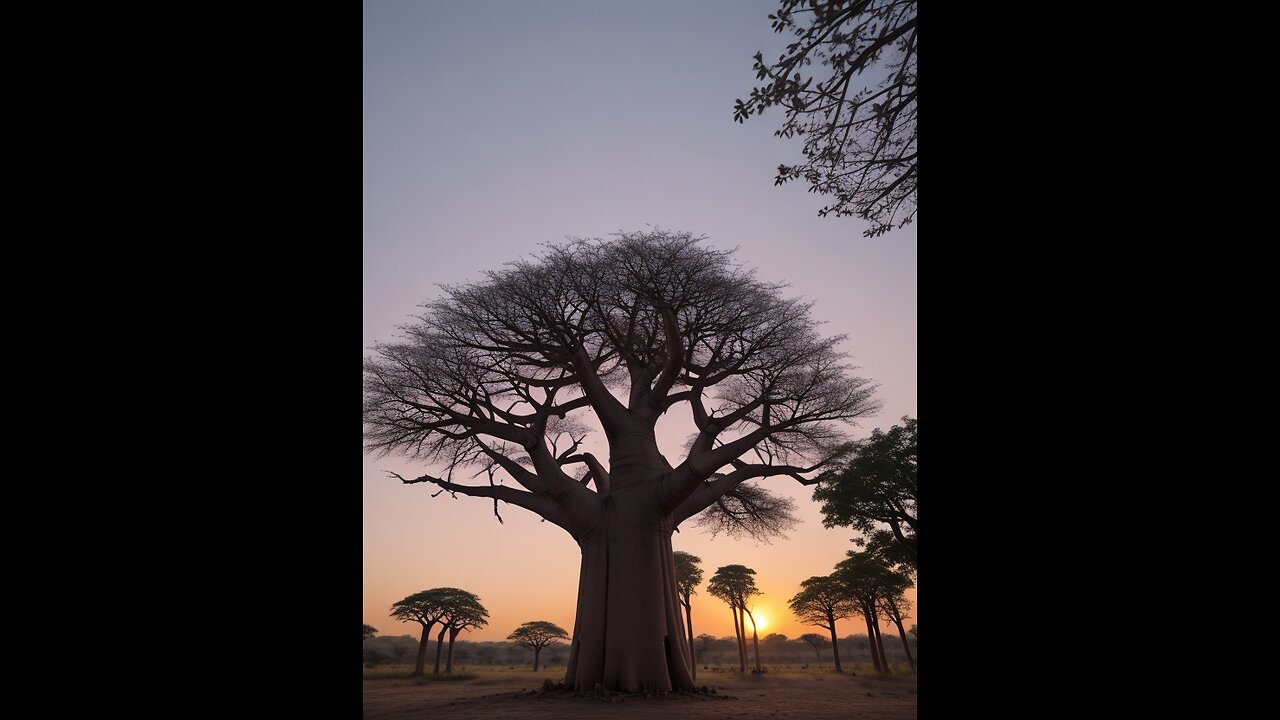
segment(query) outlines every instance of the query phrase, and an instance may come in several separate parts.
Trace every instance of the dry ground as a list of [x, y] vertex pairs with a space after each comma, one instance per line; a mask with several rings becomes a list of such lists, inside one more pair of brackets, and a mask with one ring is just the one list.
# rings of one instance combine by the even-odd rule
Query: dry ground
[[363, 692], [363, 720], [441, 719], [528, 720], [532, 718], [640, 718], [663, 717], [696, 720], [715, 718], [736, 720], [792, 718], [798, 720], [834, 719], [883, 720], [913, 720], [916, 716], [916, 684], [914, 676], [897, 674], [883, 679], [860, 669], [857, 676], [838, 676], [830, 671], [773, 669], [761, 677], [727, 672], [699, 672], [698, 683], [714, 687], [722, 697], [680, 695], [648, 699], [641, 696], [623, 696], [623, 702], [549, 694], [540, 698], [529, 691], [540, 690], [544, 679], [562, 680], [564, 667], [543, 670], [467, 669], [474, 679], [455, 681], [429, 681], [405, 678], [406, 668], [366, 670]]

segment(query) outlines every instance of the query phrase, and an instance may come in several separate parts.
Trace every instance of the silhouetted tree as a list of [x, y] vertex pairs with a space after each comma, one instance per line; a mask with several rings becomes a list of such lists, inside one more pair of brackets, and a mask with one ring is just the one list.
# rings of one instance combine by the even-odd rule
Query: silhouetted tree
[[[903, 416], [903, 424], [893, 426], [887, 433], [875, 428], [870, 438], [860, 446], [852, 460], [842, 469], [824, 473], [813, 495], [814, 500], [821, 501], [825, 527], [848, 526], [870, 535], [882, 553], [886, 538], [875, 534], [879, 523], [887, 525], [894, 538], [909, 557], [910, 566], [915, 567], [917, 530], [916, 509], [917, 487], [917, 420]], [[886, 553], [887, 560], [907, 559], [906, 555], [896, 557]]]
[[[748, 612], [746, 606], [749, 599], [761, 593], [755, 585], [754, 575], [756, 571], [739, 564], [732, 564], [718, 568], [709, 582], [708, 593], [728, 603], [734, 615], [735, 627], [739, 648], [741, 670], [746, 673], [747, 667], [744, 613]], [[757, 670], [759, 667], [758, 638], [756, 646]]]
[[[488, 612], [480, 602], [478, 597], [462, 590], [460, 593], [451, 598], [442, 621], [449, 632], [449, 646], [447, 655], [446, 672], [451, 674], [454, 646], [457, 635], [464, 629], [479, 628], [487, 625]], [[437, 656], [437, 672], [439, 663], [439, 650]]]
[[[834, 202], [818, 211], [820, 215], [857, 216], [871, 223], [863, 235], [873, 237], [910, 222], [916, 211], [916, 0], [782, 0], [778, 11], [770, 16], [775, 33], [790, 29], [797, 38], [774, 63], [766, 65], [761, 52], [754, 55], [757, 80], [768, 80], [763, 87], [754, 87], [747, 101], [735, 102], [734, 118], [738, 123], [773, 106], [783, 106], [786, 118], [776, 137], [803, 136], [806, 162], [798, 166], [779, 165], [775, 185], [803, 177], [810, 185], [810, 191], [834, 197]], [[816, 61], [830, 72], [827, 78], [817, 79], [804, 68]]]
[[[782, 286], [763, 282], [732, 260], [732, 253], [711, 249], [689, 233], [622, 233], [612, 240], [549, 245], [540, 256], [487, 273], [484, 281], [446, 288], [416, 324], [403, 327], [404, 341], [377, 345], [364, 364], [364, 415], [366, 448], [439, 463], [445, 472], [401, 480], [406, 483], [431, 483], [451, 493], [487, 498], [523, 507], [570, 532], [583, 552], [577, 611], [566, 681], [572, 688], [590, 690], [598, 683], [620, 691], [692, 689], [688, 642], [682, 630], [670, 536], [683, 521], [713, 507], [748, 480], [784, 475], [802, 482], [849, 450], [840, 425], [877, 411], [872, 382], [851, 376], [836, 338], [820, 338], [808, 304], [781, 296]], [[687, 408], [697, 432], [684, 459], [674, 466], [659, 452], [654, 425], [677, 408]], [[587, 429], [577, 416], [591, 410], [608, 441], [610, 467], [582, 448]], [[454, 473], [467, 467], [487, 471], [487, 484], [455, 482]], [[585, 468], [577, 477], [565, 471], [576, 464]], [[769, 522], [747, 526], [768, 533]]]
[[866, 623], [873, 662], [878, 672], [890, 672], [879, 630], [880, 601], [886, 595], [902, 592], [910, 583], [910, 579], [889, 567], [881, 557], [864, 552], [848, 551], [846, 559], [837, 564], [832, 577], [842, 585], [847, 596], [856, 601]]
[[903, 620], [908, 618], [912, 603], [905, 597], [905, 590], [913, 585], [909, 578], [901, 574], [894, 574], [887, 577], [882, 587], [878, 602], [879, 608], [887, 618], [893, 621], [898, 630], [908, 662], [914, 673], [916, 668], [907, 637], [907, 632], [904, 628]]
[[391, 616], [401, 621], [418, 623], [423, 627], [417, 655], [414, 676], [423, 674], [427, 647], [429, 639], [428, 634], [432, 627], [439, 621], [445, 612], [442, 602], [453, 588], [437, 588], [413, 594], [395, 603], [391, 609]]
[[539, 665], [539, 655], [543, 648], [554, 643], [558, 639], [570, 639], [566, 631], [555, 624], [545, 621], [534, 621], [524, 623], [513, 632], [508, 638], [520, 645], [535, 650], [533, 670], [537, 672]]
[[375, 636], [377, 632], [377, 629], [369, 625], [365, 624], [363, 626], [363, 639], [371, 638]]
[[838, 580], [829, 576], [813, 576], [801, 583], [801, 590], [788, 602], [792, 611], [803, 623], [819, 626], [828, 630], [833, 651], [835, 672], [842, 673], [836, 629], [836, 620], [845, 618], [857, 609], [857, 605], [845, 586]]
[[677, 590], [679, 603], [684, 607], [687, 624], [687, 634], [689, 645], [691, 649], [691, 676], [696, 682], [697, 656], [693, 651], [694, 643], [693, 629], [691, 617], [691, 595], [696, 593], [696, 588], [703, 581], [703, 572], [700, 567], [700, 558], [682, 551], [674, 551], [673, 558], [675, 565]]
[[[821, 668], [820, 648], [829, 640], [821, 635], [816, 633], [805, 633], [799, 638], [812, 646], [815, 651], [815, 656]], [[831, 641], [833, 646], [836, 646], [834, 637]]]

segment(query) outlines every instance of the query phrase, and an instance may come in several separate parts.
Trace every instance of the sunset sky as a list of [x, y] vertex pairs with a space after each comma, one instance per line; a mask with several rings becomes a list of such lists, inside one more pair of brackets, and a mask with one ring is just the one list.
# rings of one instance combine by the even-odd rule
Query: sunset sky
[[[777, 165], [801, 161], [800, 142], [773, 137], [783, 118], [778, 109], [739, 125], [732, 120], [733, 100], [746, 97], [756, 82], [751, 57], [758, 50], [775, 59], [788, 37], [773, 33], [768, 18], [777, 0], [513, 1], [365, 0], [363, 67], [363, 349], [391, 339], [440, 285], [476, 280], [481, 271], [538, 251], [539, 244], [656, 226], [706, 235], [711, 245], [732, 249], [764, 279], [788, 281], [791, 294], [809, 298], [826, 334], [848, 334], [844, 348], [863, 376], [879, 382], [883, 412], [848, 431], [856, 438], [916, 415], [916, 224], [871, 240], [861, 236], [862, 220], [816, 216], [828, 198], [809, 193], [802, 181], [774, 187]], [[548, 620], [572, 631], [579, 569], [579, 549], [566, 532], [517, 507], [502, 506], [503, 526], [485, 499], [433, 497], [434, 485], [404, 486], [383, 471], [411, 476], [434, 469], [406, 458], [364, 456], [363, 620], [384, 635], [417, 634], [419, 628], [389, 619], [389, 605], [411, 593], [436, 586], [455, 586], [477, 593], [491, 614], [489, 627], [460, 635], [465, 640], [501, 640], [525, 620]], [[810, 489], [783, 477], [764, 483], [796, 500], [802, 524], [771, 544], [706, 535], [687, 521], [672, 544], [701, 558], [706, 579], [719, 566], [736, 562], [758, 570], [757, 615], [768, 620], [760, 635], [779, 631], [791, 637], [821, 629], [800, 625], [785, 606], [804, 578], [827, 574], [853, 545], [848, 528], [824, 529]], [[694, 633], [734, 634], [727, 605], [707, 595], [704, 584], [693, 600]], [[682, 406], [684, 417], [658, 425], [664, 452], [674, 466], [692, 424]], [[866, 631], [859, 618], [838, 625], [841, 636]], [[600, 432], [583, 449], [607, 456]]]

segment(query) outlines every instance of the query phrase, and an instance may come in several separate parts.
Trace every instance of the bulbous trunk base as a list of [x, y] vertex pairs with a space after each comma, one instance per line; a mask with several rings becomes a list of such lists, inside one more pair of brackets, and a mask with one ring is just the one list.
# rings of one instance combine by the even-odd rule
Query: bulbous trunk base
[[616, 494], [608, 499], [608, 507], [600, 526], [590, 536], [581, 540], [582, 560], [577, 611], [565, 684], [578, 691], [592, 691], [598, 683], [608, 690], [627, 692], [650, 692], [694, 689], [688, 649], [677, 594], [671, 535], [656, 507], [643, 508], [650, 512], [621, 513]]

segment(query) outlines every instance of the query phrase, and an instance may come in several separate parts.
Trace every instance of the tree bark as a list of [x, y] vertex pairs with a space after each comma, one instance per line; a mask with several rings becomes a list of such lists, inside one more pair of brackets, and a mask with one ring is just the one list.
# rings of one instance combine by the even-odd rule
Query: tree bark
[[539, 666], [539, 659], [541, 647], [535, 645], [534, 649], [535, 651], [535, 655], [533, 667], [533, 671], [537, 673]]
[[899, 616], [895, 615], [892, 618], [899, 632], [909, 664], [913, 673], [915, 673], [916, 669], [904, 628]]
[[691, 604], [686, 597], [684, 605], [686, 618], [688, 645], [691, 661], [691, 679], [696, 682], [696, 668], [697, 662], [691, 616]]
[[746, 619], [743, 606], [739, 606], [737, 610], [740, 632], [738, 638], [741, 668], [742, 672], [746, 673], [748, 664], [745, 634], [745, 625]]
[[420, 623], [423, 627], [418, 650], [415, 670], [412, 676], [419, 676], [424, 673], [425, 661], [427, 649], [429, 641], [429, 634], [432, 624]]
[[603, 500], [604, 514], [597, 524], [579, 537], [582, 557], [576, 620], [565, 682], [576, 690], [593, 690], [597, 682], [610, 689], [633, 693], [694, 689], [690, 668], [690, 655], [679, 607], [671, 541], [672, 527], [651, 484], [628, 483], [626, 475], [618, 472], [616, 458], [610, 495]]
[[864, 618], [866, 625], [870, 652], [874, 667], [876, 672], [884, 672], [880, 663], [880, 659], [877, 650], [875, 638], [875, 633], [871, 616], [864, 608]]
[[833, 616], [829, 613], [829, 624], [828, 626], [830, 633], [833, 649], [833, 655], [835, 668], [837, 673], [843, 673], [839, 654], [835, 620]]
[[443, 625], [437, 637], [437, 650], [433, 675], [439, 675], [442, 653], [444, 636], [448, 628], [447, 626]]

